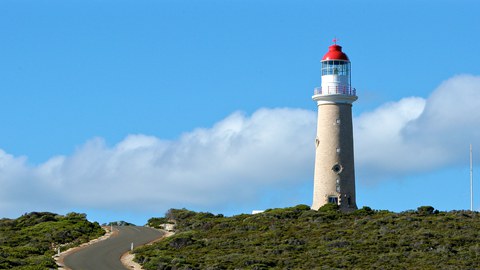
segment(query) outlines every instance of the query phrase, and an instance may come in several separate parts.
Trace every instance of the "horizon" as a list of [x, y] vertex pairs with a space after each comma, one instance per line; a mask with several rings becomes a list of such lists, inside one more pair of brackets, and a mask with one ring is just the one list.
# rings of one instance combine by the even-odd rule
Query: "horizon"
[[[3, 126], [0, 139], [0, 217], [16, 218], [26, 212], [85, 213], [88, 219], [102, 223], [123, 220], [137, 225], [152, 217], [161, 217], [169, 208], [181, 208], [230, 216], [259, 209], [280, 208], [302, 204], [311, 205], [313, 197], [314, 142], [316, 127], [316, 105], [311, 98], [314, 88], [320, 86], [320, 61], [335, 38], [351, 61], [353, 85], [359, 98], [353, 106], [357, 206], [400, 212], [427, 205], [442, 211], [470, 209], [469, 144], [473, 145], [474, 194], [478, 190], [475, 179], [480, 148], [480, 117], [476, 101], [480, 96], [480, 56], [476, 53], [480, 39], [475, 33], [480, 20], [475, 11], [480, 5], [474, 1], [405, 2], [319, 3], [315, 1], [173, 1], [85, 1], [17, 1], [5, 0], [0, 8], [3, 41], [0, 45], [0, 96], [0, 115]], [[474, 195], [474, 210], [480, 210], [479, 202]]]

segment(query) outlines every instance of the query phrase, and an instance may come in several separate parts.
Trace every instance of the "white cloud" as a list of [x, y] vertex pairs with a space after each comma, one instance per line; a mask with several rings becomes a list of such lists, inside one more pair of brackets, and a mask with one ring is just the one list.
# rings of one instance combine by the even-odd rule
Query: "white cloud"
[[426, 99], [416, 97], [406, 98], [399, 101], [386, 104], [374, 111], [362, 114], [355, 122], [357, 169], [365, 181], [376, 180], [436, 169], [445, 166], [455, 166], [467, 162], [469, 142], [480, 147], [480, 113], [478, 100], [480, 100], [480, 77], [468, 75], [461, 75], [452, 78], [444, 82]]
[[[355, 121], [355, 139], [357, 168], [365, 168], [367, 173], [370, 174], [374, 171], [389, 173], [399, 170], [404, 166], [410, 154], [409, 149], [405, 148], [405, 139], [402, 135], [403, 129], [412, 121], [419, 117], [422, 112], [426, 101], [420, 98], [410, 97], [412, 98], [405, 98], [397, 102], [388, 103], [371, 112], [362, 114]], [[401, 156], [406, 158], [399, 158]]]
[[[168, 141], [145, 135], [130, 135], [114, 147], [108, 148], [103, 140], [98, 138], [89, 141], [70, 156], [62, 156], [54, 157], [42, 164], [31, 167], [27, 166], [25, 157], [16, 158], [0, 151], [0, 186], [7, 187], [0, 190], [0, 209], [2, 213], [31, 211], [42, 207], [51, 208], [51, 203], [58, 203], [61, 207], [119, 209], [166, 209], [176, 206], [195, 205], [201, 207], [215, 207], [227, 203], [243, 203], [247, 199], [253, 207], [267, 186], [288, 184], [294, 179], [301, 181], [311, 178], [313, 161], [312, 140], [314, 136], [315, 114], [309, 111], [294, 109], [260, 109], [249, 117], [239, 112], [234, 113], [210, 128], [201, 128], [182, 135], [178, 140]], [[17, 206], [15, 210], [11, 208], [12, 204]]]
[[470, 142], [479, 147], [480, 145], [480, 108], [479, 104], [480, 96], [480, 77], [467, 75], [457, 76], [442, 83], [432, 94], [428, 99], [423, 113], [418, 119], [406, 127], [405, 132], [405, 136], [412, 140], [418, 141], [418, 147], [426, 147], [426, 149], [443, 156], [440, 165], [451, 164], [457, 164], [466, 160], [468, 156], [468, 145]]
[[[241, 205], [253, 208], [261, 201], [263, 196], [270, 196], [266, 190], [298, 194], [297, 186], [309, 185], [313, 174], [314, 143], [316, 115], [310, 110], [286, 109], [260, 109], [250, 116], [236, 112], [209, 128], [200, 128], [184, 134], [175, 140], [169, 141], [146, 135], [130, 135], [113, 147], [108, 147], [101, 138], [92, 139], [79, 148], [72, 155], [53, 157], [40, 165], [28, 165], [26, 157], [15, 157], [0, 150], [0, 212], [4, 216], [13, 216], [32, 210], [85, 209], [89, 208], [122, 210], [155, 209], [163, 211], [171, 207], [193, 206], [220, 211], [224, 205]], [[467, 160], [469, 142], [480, 147], [480, 112], [477, 105], [480, 98], [480, 77], [463, 75], [451, 78], [440, 85], [427, 99], [412, 97], [385, 104], [370, 112], [366, 112], [354, 119], [357, 175], [360, 184], [435, 169], [444, 166], [455, 166]], [[306, 198], [304, 203], [309, 203], [311, 198]]]

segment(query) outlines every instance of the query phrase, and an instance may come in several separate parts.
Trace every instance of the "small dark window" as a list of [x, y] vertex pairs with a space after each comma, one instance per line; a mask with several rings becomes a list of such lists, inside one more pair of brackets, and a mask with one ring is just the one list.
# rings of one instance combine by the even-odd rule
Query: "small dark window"
[[328, 199], [328, 203], [335, 204], [339, 205], [338, 204], [338, 197], [334, 196], [329, 196]]
[[340, 174], [342, 172], [343, 168], [341, 165], [337, 164], [336, 164], [332, 167], [332, 171], [336, 173], [336, 174]]

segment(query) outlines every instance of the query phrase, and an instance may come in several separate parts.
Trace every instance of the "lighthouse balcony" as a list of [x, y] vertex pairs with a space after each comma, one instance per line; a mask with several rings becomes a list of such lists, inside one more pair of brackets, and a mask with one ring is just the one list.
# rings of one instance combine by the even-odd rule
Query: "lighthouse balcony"
[[325, 87], [316, 87], [314, 90], [314, 95], [341, 95], [356, 96], [356, 89], [349, 86], [329, 86]]

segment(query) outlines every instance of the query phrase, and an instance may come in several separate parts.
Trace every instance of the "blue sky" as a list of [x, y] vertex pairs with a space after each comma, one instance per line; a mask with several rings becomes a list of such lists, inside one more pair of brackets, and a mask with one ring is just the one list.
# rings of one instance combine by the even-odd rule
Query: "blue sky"
[[0, 135], [0, 216], [15, 217], [29, 211], [86, 212], [90, 219], [101, 222], [122, 219], [142, 224], [151, 216], [162, 216], [167, 209], [175, 207], [229, 214], [248, 212], [252, 210], [311, 203], [316, 107], [311, 98], [313, 88], [320, 85], [320, 60], [336, 36], [352, 62], [352, 83], [360, 97], [353, 107], [355, 132], [358, 205], [395, 211], [413, 209], [421, 205], [431, 205], [441, 210], [468, 209], [469, 202], [468, 143], [474, 143], [474, 158], [480, 154], [479, 123], [476, 97], [480, 97], [479, 3], [475, 1], [193, 1], [41, 1], [3, 0], [0, 4], [0, 120], [2, 124]]

